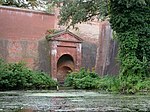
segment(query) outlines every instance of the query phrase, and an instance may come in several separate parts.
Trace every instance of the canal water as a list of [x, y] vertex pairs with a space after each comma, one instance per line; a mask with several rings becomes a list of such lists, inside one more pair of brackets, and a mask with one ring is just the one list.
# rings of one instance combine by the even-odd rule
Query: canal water
[[57, 91], [53, 90], [44, 91], [41, 90], [37, 91], [10, 91], [0, 92], [0, 112], [150, 112], [150, 95], [146, 94], [130, 95], [125, 95], [113, 94], [96, 91], [76, 90], [61, 90]]

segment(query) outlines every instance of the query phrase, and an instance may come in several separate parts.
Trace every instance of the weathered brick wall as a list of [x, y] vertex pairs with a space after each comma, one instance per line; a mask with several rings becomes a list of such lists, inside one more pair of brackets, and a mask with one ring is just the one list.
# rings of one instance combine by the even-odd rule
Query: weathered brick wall
[[0, 57], [1, 57], [9, 62], [17, 62], [21, 60], [27, 62], [28, 66], [35, 69], [39, 69], [43, 71], [49, 72], [49, 57], [48, 44], [46, 40], [45, 39], [45, 34], [47, 30], [52, 29], [54, 28], [55, 22], [55, 15], [42, 12], [16, 8], [0, 6]]
[[93, 43], [87, 42], [83, 42], [82, 45], [82, 67], [90, 70], [95, 69], [96, 60], [97, 50], [97, 45]]
[[74, 30], [72, 31], [84, 40], [82, 44], [82, 67], [90, 70], [95, 69], [96, 60], [97, 50], [98, 45], [99, 33], [99, 22], [95, 21], [91, 22], [88, 22], [76, 25], [78, 26], [76, 27], [80, 28], [76, 31]]
[[[96, 59], [97, 51], [99, 36], [99, 22], [96, 20], [95, 20], [91, 22], [90, 21], [79, 24], [76, 25], [77, 28], [78, 26], [78, 30], [75, 30], [70, 28], [70, 31], [77, 35], [81, 38], [82, 38], [84, 42], [82, 44], [82, 67], [86, 68], [87, 69], [91, 69], [89, 70], [95, 69]], [[66, 28], [65, 26], [59, 26], [58, 23], [58, 17], [55, 24], [55, 28], [58, 29], [62, 30]], [[59, 10], [57, 7], [55, 10], [56, 17], [59, 16]]]
[[117, 42], [113, 39], [112, 30], [108, 21], [103, 21], [105, 22], [101, 22], [100, 25], [99, 41], [96, 59], [96, 63], [95, 68], [97, 73], [101, 75], [117, 75], [119, 71], [119, 64], [117, 62], [117, 55], [118, 49]]
[[76, 26], [80, 29], [78, 31], [74, 31], [75, 33], [81, 37], [84, 41], [82, 45], [82, 67], [84, 67], [87, 69], [91, 69], [89, 70], [95, 69], [96, 72], [100, 75], [117, 75], [119, 71], [119, 65], [117, 62], [117, 57], [118, 49], [117, 42], [113, 39], [112, 34], [112, 30], [108, 21], [100, 22], [98, 21], [95, 21], [91, 22], [83, 23]]
[[90, 70], [95, 69], [98, 74], [103, 75], [109, 74], [113, 75], [117, 75], [119, 71], [119, 65], [117, 62], [117, 55], [118, 51], [117, 42], [113, 39], [112, 34], [112, 30], [108, 21], [101, 22], [97, 21], [92, 21], [94, 22], [90, 22], [79, 24], [76, 26], [80, 29], [76, 31], [73, 32], [75, 33], [81, 37], [84, 41], [82, 45], [82, 67], [83, 67]]

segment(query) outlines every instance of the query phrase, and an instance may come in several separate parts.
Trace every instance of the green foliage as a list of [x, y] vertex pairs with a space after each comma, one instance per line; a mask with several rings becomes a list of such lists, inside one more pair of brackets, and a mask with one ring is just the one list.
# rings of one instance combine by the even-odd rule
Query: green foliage
[[142, 81], [138, 81], [137, 85], [136, 86], [137, 89], [140, 90], [145, 90], [150, 91], [150, 85], [149, 87], [150, 83], [150, 78], [148, 78]]
[[118, 77], [110, 76], [106, 76], [102, 78], [99, 80], [98, 81], [100, 82], [97, 82], [98, 86], [98, 88], [102, 90], [114, 92], [118, 92], [124, 94], [133, 94], [140, 91], [150, 91], [150, 86], [149, 88], [150, 80], [149, 78], [147, 78], [143, 80], [140, 80], [142, 79], [138, 76], [134, 77], [136, 76], [129, 75], [131, 76], [122, 76], [120, 77], [116, 76]]
[[120, 2], [116, 0], [111, 0], [110, 16], [110, 20], [112, 28], [116, 31], [117, 37], [117, 39], [119, 43], [119, 57], [121, 65], [120, 77], [120, 81], [123, 83], [120, 86], [121, 91], [127, 93], [134, 93], [144, 86], [143, 84], [146, 83], [147, 85], [147, 80], [145, 83], [145, 79], [149, 79], [150, 75], [149, 69], [150, 65], [150, 23], [149, 25], [150, 19], [150, 14], [149, 16], [150, 8], [150, 2], [146, 0], [142, 2], [138, 1], [131, 0], [131, 1], [128, 0]]
[[46, 2], [42, 0], [0, 0], [0, 4], [6, 6], [12, 6], [16, 7], [27, 8], [38, 9], [38, 7], [46, 8], [44, 7]]
[[73, 72], [68, 75], [65, 80], [65, 85], [67, 86], [71, 86], [75, 88], [82, 89], [95, 89], [97, 87], [97, 83], [96, 83], [99, 78], [97, 74], [93, 72], [88, 71], [84, 69], [82, 69], [78, 72]]
[[104, 77], [99, 80], [98, 79], [97, 86], [100, 90], [110, 91], [117, 92], [119, 91], [120, 84], [120, 82], [118, 78], [119, 77], [110, 76], [106, 76]]
[[57, 83], [53, 80], [46, 74], [42, 72], [34, 71], [31, 70], [25, 67], [25, 64], [21, 62], [17, 63], [10, 63], [8, 64], [4, 63], [1, 59], [0, 62], [0, 89], [3, 90], [26, 89], [47, 89], [52, 87], [56, 87]]
[[[57, 6], [61, 6], [62, 3], [64, 5], [61, 7], [60, 14], [60, 24], [62, 25], [73, 26], [78, 23], [84, 22], [89, 20], [93, 20], [95, 18], [94, 16], [97, 16], [97, 19], [98, 18], [104, 18], [107, 14], [108, 16], [107, 5], [107, 1], [105, 0], [52, 0], [54, 4], [57, 4]], [[96, 15], [102, 15], [100, 16], [99, 16]]]
[[139, 90], [143, 88], [148, 89], [147, 84], [150, 82], [146, 80], [149, 79], [150, 75], [149, 69], [150, 65], [150, 23], [149, 25], [150, 19], [150, 14], [149, 16], [150, 8], [150, 1], [146, 0], [136, 0], [138, 1], [132, 0], [128, 0], [122, 1], [118, 0], [110, 0], [110, 22], [113, 29], [114, 31], [115, 29], [117, 36], [116, 40], [117, 39], [119, 43], [119, 57], [121, 65], [121, 67], [119, 79], [121, 83], [120, 84], [120, 92], [127, 93], [134, 93]]
[[52, 3], [48, 3], [47, 2], [46, 7], [45, 9], [47, 13], [54, 14], [55, 13], [53, 4]]
[[68, 75], [65, 80], [65, 85], [73, 87], [77, 89], [98, 89], [107, 91], [111, 92], [115, 92], [125, 94], [133, 94], [140, 91], [150, 91], [150, 78], [145, 77], [144, 79], [142, 75], [141, 77], [132, 75], [126, 76], [109, 76], [99, 77], [96, 73], [88, 71], [84, 69], [82, 69], [78, 72], [73, 72]]

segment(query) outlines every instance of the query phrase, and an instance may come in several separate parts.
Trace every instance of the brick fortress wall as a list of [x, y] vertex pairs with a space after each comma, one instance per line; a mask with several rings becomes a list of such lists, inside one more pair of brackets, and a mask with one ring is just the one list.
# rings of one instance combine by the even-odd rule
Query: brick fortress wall
[[29, 67], [33, 68], [34, 69], [39, 69], [46, 72], [49, 72], [49, 61], [46, 60], [49, 60], [49, 50], [47, 41], [45, 39], [45, 35], [46, 31], [50, 29], [54, 29], [55, 21], [55, 15], [42, 12], [25, 9], [14, 8], [10, 7], [0, 6], [0, 56], [4, 59], [9, 62], [17, 62], [21, 60], [25, 61]]

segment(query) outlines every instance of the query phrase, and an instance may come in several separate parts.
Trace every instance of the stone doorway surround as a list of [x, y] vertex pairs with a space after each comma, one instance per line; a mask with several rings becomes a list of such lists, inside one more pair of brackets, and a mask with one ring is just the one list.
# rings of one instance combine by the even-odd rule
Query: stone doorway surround
[[76, 35], [71, 32], [67, 30], [62, 30], [64, 31], [59, 31], [61, 32], [51, 34], [46, 37], [49, 42], [50, 50], [50, 61], [51, 75], [54, 80], [56, 80], [61, 83], [65, 81], [64, 80], [66, 76], [69, 72], [76, 71], [78, 71], [80, 69], [81, 65], [82, 43], [84, 41]]

